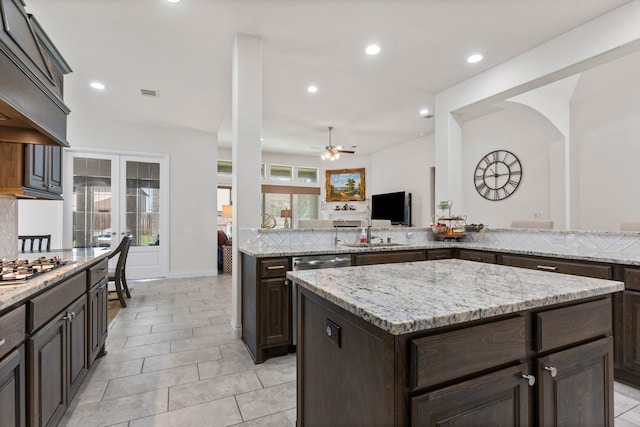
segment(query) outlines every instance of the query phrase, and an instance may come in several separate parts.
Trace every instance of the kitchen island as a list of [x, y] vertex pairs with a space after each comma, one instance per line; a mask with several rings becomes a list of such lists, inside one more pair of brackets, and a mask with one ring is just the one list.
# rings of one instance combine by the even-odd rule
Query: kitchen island
[[611, 294], [624, 290], [621, 282], [565, 275], [454, 259], [449, 260], [288, 272], [287, 277], [298, 284], [298, 426], [338, 425], [546, 425], [566, 423], [570, 425], [613, 425], [613, 368]]

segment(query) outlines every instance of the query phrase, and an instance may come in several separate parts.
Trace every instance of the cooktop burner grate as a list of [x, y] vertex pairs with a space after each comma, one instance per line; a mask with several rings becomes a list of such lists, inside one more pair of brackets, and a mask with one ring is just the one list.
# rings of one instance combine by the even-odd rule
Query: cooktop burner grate
[[26, 259], [4, 260], [0, 260], [0, 285], [17, 284], [27, 283], [28, 280], [39, 275], [50, 271], [56, 268], [67, 264], [69, 262], [56, 257], [51, 258], [43, 257], [27, 260]]

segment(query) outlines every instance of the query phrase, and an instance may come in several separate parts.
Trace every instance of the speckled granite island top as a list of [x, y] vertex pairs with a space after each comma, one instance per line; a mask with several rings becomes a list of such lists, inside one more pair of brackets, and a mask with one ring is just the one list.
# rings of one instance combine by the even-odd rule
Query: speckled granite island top
[[33, 295], [71, 276], [84, 269], [110, 254], [111, 249], [92, 248], [94, 249], [81, 249], [53, 250], [49, 252], [20, 253], [18, 258], [25, 259], [32, 259], [44, 256], [48, 258], [57, 257], [68, 262], [67, 264], [59, 267], [46, 273], [36, 276], [24, 283], [8, 285], [0, 283], [0, 311]]
[[568, 275], [453, 259], [443, 260], [288, 272], [287, 277], [306, 289], [394, 335], [399, 335], [505, 314], [622, 291], [625, 285], [621, 282]]

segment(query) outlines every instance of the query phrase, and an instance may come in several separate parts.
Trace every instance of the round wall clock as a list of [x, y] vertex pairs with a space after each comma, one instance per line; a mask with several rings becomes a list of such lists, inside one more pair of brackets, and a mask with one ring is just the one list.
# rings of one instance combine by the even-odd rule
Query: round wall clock
[[520, 183], [522, 175], [522, 168], [519, 159], [512, 153], [505, 150], [496, 150], [485, 155], [478, 163], [475, 170], [474, 179], [475, 188], [480, 195], [487, 200], [496, 201], [505, 199], [515, 192]]

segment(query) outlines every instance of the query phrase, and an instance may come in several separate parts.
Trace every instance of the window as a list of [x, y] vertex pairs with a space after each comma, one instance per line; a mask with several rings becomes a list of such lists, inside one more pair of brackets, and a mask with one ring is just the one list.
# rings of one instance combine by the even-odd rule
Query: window
[[232, 163], [231, 161], [223, 160], [219, 160], [217, 163], [217, 171], [218, 175], [232, 176]]
[[318, 182], [318, 169], [309, 167], [298, 167], [297, 174], [299, 182], [306, 182], [313, 183]]
[[[317, 219], [319, 214], [320, 188], [306, 186], [262, 185], [262, 206], [263, 220], [265, 214], [269, 214], [275, 219], [277, 228], [289, 227], [296, 228], [298, 219]], [[285, 212], [292, 216], [285, 218], [283, 215]]]
[[293, 166], [275, 165], [271, 164], [270, 167], [270, 177], [272, 180], [291, 181], [293, 180]]

